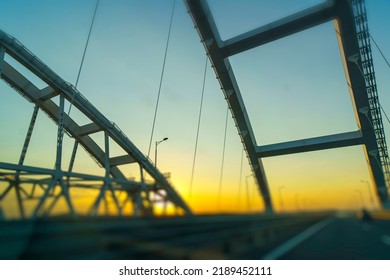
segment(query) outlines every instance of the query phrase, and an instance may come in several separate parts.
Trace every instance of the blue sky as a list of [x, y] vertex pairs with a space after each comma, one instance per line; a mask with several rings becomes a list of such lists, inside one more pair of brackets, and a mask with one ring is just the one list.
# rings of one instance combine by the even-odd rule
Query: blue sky
[[[246, 103], [258, 144], [266, 144], [353, 130], [357, 128], [346, 84], [333, 24], [331, 22], [232, 57], [231, 62]], [[147, 152], [173, 0], [101, 0], [78, 88], [96, 107], [123, 130], [142, 152]], [[153, 142], [168, 136], [169, 140], [159, 146], [159, 166], [163, 172], [171, 172], [173, 183], [185, 198], [188, 194], [205, 59], [205, 52], [197, 33], [182, 1], [176, 0], [175, 13]], [[1, 0], [0, 28], [18, 39], [65, 80], [74, 84], [95, 5], [95, 0], [82, 0], [55, 1]], [[367, 189], [361, 181], [369, 178], [361, 146], [342, 149], [265, 159], [264, 163], [272, 193], [277, 197], [278, 188], [283, 185], [283, 195], [291, 200], [300, 199], [301, 203], [291, 203], [291, 209], [300, 204], [312, 205], [319, 204], [318, 193], [338, 193], [341, 198], [327, 201], [322, 207], [357, 204], [356, 189], [360, 189], [367, 196]], [[212, 69], [208, 67], [194, 183], [194, 199], [199, 202], [190, 202], [195, 209], [203, 210], [198, 199], [208, 199], [209, 206], [216, 203], [221, 165], [226, 104]], [[210, 6], [221, 34], [225, 39], [321, 2], [313, 0], [304, 1], [210, 0]], [[6, 97], [0, 106], [0, 126], [7, 137], [1, 138], [0, 161], [16, 162], [21, 148], [33, 107], [2, 82], [0, 90]], [[248, 163], [244, 160], [243, 174], [240, 180], [241, 144], [233, 121], [229, 118], [222, 194], [228, 197], [222, 208], [227, 211], [236, 208], [236, 200], [240, 200], [240, 208], [246, 210], [244, 197], [237, 198], [241, 181], [241, 197], [247, 180], [251, 192], [252, 202], [260, 210], [262, 206], [252, 179]], [[55, 126], [41, 113], [26, 164], [52, 167], [54, 160]], [[385, 0], [366, 0], [370, 32], [389, 60], [390, 54], [389, 18], [390, 2]], [[390, 92], [389, 69], [373, 44], [373, 54], [379, 93], [382, 106], [390, 114]], [[80, 171], [93, 172], [94, 163], [81, 154], [76, 165]], [[72, 142], [66, 139], [65, 145], [70, 151]], [[389, 125], [384, 118], [386, 131], [389, 138]], [[136, 176], [135, 171], [128, 169], [126, 174]], [[75, 109], [72, 116], [78, 116]]]

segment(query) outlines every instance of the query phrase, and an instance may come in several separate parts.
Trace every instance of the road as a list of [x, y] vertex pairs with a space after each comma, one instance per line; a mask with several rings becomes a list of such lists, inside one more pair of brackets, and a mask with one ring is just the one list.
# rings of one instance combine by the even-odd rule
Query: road
[[295, 259], [302, 260], [340, 260], [344, 259], [355, 260], [361, 259], [365, 260], [370, 259], [390, 259], [390, 221], [384, 220], [363, 220], [352, 218], [335, 218], [333, 217], [319, 222], [287, 241], [281, 244], [262, 257], [268, 259], [280, 259], [291, 260]]
[[253, 259], [320, 260], [361, 259], [365, 260], [376, 259], [390, 260], [390, 212], [386, 217], [367, 219], [356, 218], [355, 213], [318, 213], [299, 213], [280, 215], [226, 215], [146, 219], [131, 219], [124, 217], [81, 217], [74, 219], [63, 217], [32, 221], [0, 221], [0, 259]]

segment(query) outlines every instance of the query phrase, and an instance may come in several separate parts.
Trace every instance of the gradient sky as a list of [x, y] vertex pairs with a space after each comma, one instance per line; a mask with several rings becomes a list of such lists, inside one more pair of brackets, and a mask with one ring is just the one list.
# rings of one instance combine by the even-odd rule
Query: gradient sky
[[[231, 62], [244, 99], [257, 141], [260, 145], [355, 130], [357, 127], [348, 92], [333, 24], [330, 22], [232, 57]], [[143, 153], [147, 153], [173, 0], [101, 0], [78, 88], [97, 108], [120, 127]], [[159, 147], [158, 165], [162, 172], [171, 172], [173, 184], [196, 212], [217, 211], [217, 197], [221, 171], [226, 103], [212, 69], [208, 66], [203, 110], [192, 197], [188, 198], [205, 59], [205, 52], [197, 33], [182, 1], [177, 0], [153, 142], [169, 136]], [[364, 181], [370, 181], [362, 147], [353, 147], [263, 159], [276, 209], [295, 210], [357, 207], [364, 204], [367, 208], [377, 204], [377, 198], [370, 202], [369, 191], [374, 192]], [[39, 1], [16, 0], [1, 0], [0, 28], [15, 37], [64, 79], [74, 85], [96, 0]], [[278, 1], [270, 0], [210, 0], [210, 5], [223, 40], [321, 2], [317, 0]], [[263, 206], [245, 158], [241, 177], [240, 164], [242, 148], [233, 120], [229, 116], [222, 186], [223, 201], [219, 211], [261, 210]], [[3, 135], [0, 139], [0, 161], [17, 162], [33, 107], [2, 81], [0, 87], [3, 97], [0, 107], [0, 125]], [[53, 167], [55, 155], [56, 128], [53, 123], [41, 112], [33, 137], [30, 152], [24, 164]], [[390, 60], [389, 16], [390, 0], [366, 0], [370, 33]], [[390, 90], [389, 69], [373, 44], [372, 48], [381, 106], [390, 114]], [[75, 165], [77, 171], [102, 174], [85, 152], [81, 151]], [[72, 142], [66, 138], [64, 162], [68, 163]], [[125, 168], [126, 175], [138, 177], [137, 169]], [[386, 133], [390, 137], [389, 125], [384, 117]], [[246, 198], [246, 186], [249, 190], [250, 206]], [[77, 111], [72, 109], [71, 116], [77, 119]]]

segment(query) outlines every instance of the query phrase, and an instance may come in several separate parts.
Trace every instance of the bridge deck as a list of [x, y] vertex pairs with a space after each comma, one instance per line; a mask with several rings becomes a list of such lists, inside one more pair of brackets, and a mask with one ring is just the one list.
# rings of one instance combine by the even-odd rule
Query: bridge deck
[[[390, 223], [382, 218], [369, 222], [357, 220], [353, 215], [341, 218], [331, 213], [311, 213], [274, 216], [232, 215], [139, 219], [133, 219], [113, 217], [81, 218], [77, 220], [66, 218], [31, 221], [14, 221], [0, 222], [0, 259], [253, 259], [274, 258], [297, 259], [326, 259], [330, 258], [363, 259], [390, 258], [390, 236], [386, 237], [385, 230], [389, 228]], [[367, 250], [367, 244], [376, 243], [372, 250]]]

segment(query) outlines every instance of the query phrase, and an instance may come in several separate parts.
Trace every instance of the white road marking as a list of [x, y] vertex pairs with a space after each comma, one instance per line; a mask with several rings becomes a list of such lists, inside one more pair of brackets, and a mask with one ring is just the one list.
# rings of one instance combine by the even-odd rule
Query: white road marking
[[319, 222], [308, 228], [299, 234], [295, 236], [275, 249], [263, 256], [263, 259], [268, 260], [273, 260], [277, 259], [292, 249], [297, 246], [305, 240], [312, 236], [323, 228], [332, 221], [333, 221], [333, 218], [329, 218]]

